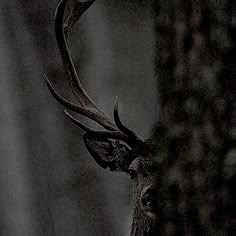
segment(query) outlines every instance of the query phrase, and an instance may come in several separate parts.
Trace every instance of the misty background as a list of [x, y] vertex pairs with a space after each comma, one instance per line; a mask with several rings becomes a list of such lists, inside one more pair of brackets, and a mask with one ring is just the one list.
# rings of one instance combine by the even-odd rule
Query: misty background
[[[0, 133], [0, 235], [7, 236], [38, 236], [117, 235], [128, 235], [131, 219], [132, 210], [131, 201], [131, 189], [129, 178], [123, 174], [112, 173], [97, 166], [85, 149], [82, 139], [82, 132], [73, 125], [63, 114], [63, 108], [52, 97], [47, 89], [43, 74], [45, 73], [59, 93], [72, 101], [74, 99], [65, 80], [65, 76], [54, 36], [54, 12], [59, 0], [0, 0]], [[100, 108], [111, 117], [115, 95], [119, 96], [119, 108], [122, 121], [145, 138], [149, 137], [153, 125], [158, 119], [158, 109], [156, 81], [153, 65], [154, 57], [153, 53], [154, 41], [153, 24], [151, 16], [150, 1], [140, 0], [99, 0], [87, 11], [73, 30], [68, 40], [74, 60], [83, 84], [88, 93]]]

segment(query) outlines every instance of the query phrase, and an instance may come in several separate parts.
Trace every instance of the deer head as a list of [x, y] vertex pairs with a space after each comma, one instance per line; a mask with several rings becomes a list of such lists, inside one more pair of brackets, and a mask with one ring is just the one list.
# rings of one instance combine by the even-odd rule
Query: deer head
[[[81, 2], [77, 0], [73, 0], [73, 4], [66, 20], [64, 16], [68, 0], [61, 0], [57, 8], [55, 15], [55, 32], [58, 46], [63, 63], [65, 71], [70, 87], [78, 102], [78, 105], [67, 100], [58, 94], [52, 86], [47, 77], [45, 76], [47, 85], [51, 93], [56, 100], [66, 108], [72, 111], [90, 119], [102, 126], [106, 130], [96, 130], [82, 123], [74, 117], [67, 111], [64, 112], [74, 124], [85, 132], [83, 139], [87, 149], [98, 165], [103, 168], [107, 168], [113, 171], [118, 171], [128, 173], [133, 182], [135, 203], [134, 218], [138, 218], [134, 222], [138, 222], [139, 219], [150, 223], [156, 220], [157, 201], [156, 184], [156, 178], [158, 163], [155, 162], [154, 154], [150, 140], [145, 140], [128, 128], [121, 122], [118, 111], [118, 103], [116, 98], [114, 109], [114, 122], [99, 109], [87, 94], [82, 85], [74, 66], [67, 43], [67, 38], [71, 29], [84, 12], [96, 1], [94, 0], [89, 0], [85, 2]], [[134, 223], [133, 231], [134, 233], [137, 227]]]

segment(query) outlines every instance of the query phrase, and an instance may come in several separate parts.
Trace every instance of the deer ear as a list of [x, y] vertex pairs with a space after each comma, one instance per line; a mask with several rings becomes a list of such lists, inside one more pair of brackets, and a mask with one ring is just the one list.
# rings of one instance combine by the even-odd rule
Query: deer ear
[[112, 171], [116, 171], [127, 172], [130, 165], [133, 160], [131, 156], [131, 149], [126, 145], [117, 140], [103, 139], [92, 137], [87, 134], [86, 133], [83, 137], [87, 149], [96, 162], [99, 166], [105, 169], [108, 168]]

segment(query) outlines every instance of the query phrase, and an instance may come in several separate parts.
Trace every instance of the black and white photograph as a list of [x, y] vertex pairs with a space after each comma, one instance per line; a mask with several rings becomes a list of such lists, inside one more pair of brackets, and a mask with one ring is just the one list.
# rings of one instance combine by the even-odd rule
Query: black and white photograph
[[232, 236], [236, 235], [236, 41], [236, 1], [231, 0], [19, 0], [0, 0], [0, 7], [0, 236]]

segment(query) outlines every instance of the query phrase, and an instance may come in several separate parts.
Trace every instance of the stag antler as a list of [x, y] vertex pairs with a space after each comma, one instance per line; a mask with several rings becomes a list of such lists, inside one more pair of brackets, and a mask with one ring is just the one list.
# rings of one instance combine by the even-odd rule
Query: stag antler
[[66, 6], [68, 1], [66, 0], [61, 0], [56, 10], [55, 17], [55, 32], [58, 46], [63, 63], [67, 78], [69, 82], [71, 89], [73, 93], [77, 99], [79, 104], [73, 103], [60, 96], [52, 86], [45, 74], [46, 82], [49, 90], [55, 99], [61, 104], [68, 109], [86, 117], [94, 121], [106, 129], [108, 131], [95, 130], [82, 123], [66, 111], [64, 112], [74, 124], [83, 130], [87, 133], [92, 134], [99, 138], [105, 138], [122, 140], [131, 146], [138, 141], [142, 141], [144, 140], [135, 133], [123, 125], [120, 120], [118, 110], [118, 103], [116, 98], [114, 109], [114, 117], [115, 125], [111, 119], [102, 112], [100, 110], [95, 104], [89, 96], [88, 96], [81, 83], [75, 68], [66, 40], [68, 35], [70, 31], [74, 25], [82, 15], [96, 0], [89, 0], [85, 2], [81, 2], [77, 0], [74, 0], [71, 11], [68, 17], [64, 23], [64, 18]]

